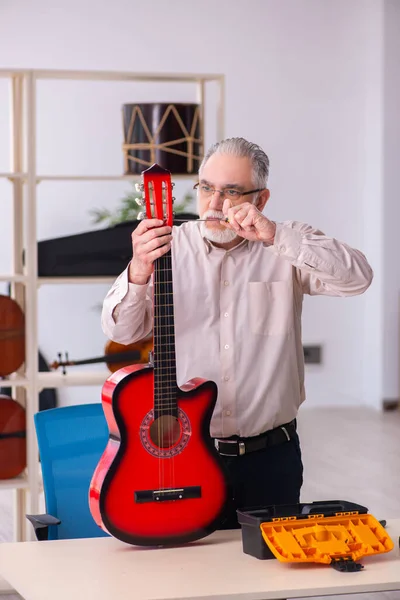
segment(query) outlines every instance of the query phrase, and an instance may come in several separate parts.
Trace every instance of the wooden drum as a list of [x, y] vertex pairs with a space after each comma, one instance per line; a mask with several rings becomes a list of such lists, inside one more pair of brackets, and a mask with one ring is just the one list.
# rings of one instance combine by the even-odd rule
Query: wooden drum
[[124, 171], [126, 175], [133, 174], [141, 174], [143, 170], [156, 163], [175, 174], [192, 174], [197, 172], [202, 158], [203, 150], [203, 136], [200, 105], [191, 103], [142, 103], [123, 105], [124, 153]]

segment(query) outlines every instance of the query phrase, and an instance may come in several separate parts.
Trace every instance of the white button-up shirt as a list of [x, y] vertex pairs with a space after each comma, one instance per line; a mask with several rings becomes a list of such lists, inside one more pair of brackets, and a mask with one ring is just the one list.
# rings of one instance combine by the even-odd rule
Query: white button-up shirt
[[[218, 397], [211, 423], [211, 436], [226, 437], [236, 434], [244, 437], [253, 436], [288, 422], [296, 417], [299, 406], [305, 399], [304, 376], [304, 358], [301, 333], [302, 294], [340, 296], [350, 296], [364, 293], [373, 279], [372, 269], [362, 253], [302, 223], [289, 221], [277, 224], [274, 245], [267, 246], [260, 242], [244, 241], [229, 251], [216, 247], [201, 236], [199, 225], [194, 220], [173, 228], [172, 255], [177, 381], [179, 387], [195, 376], [215, 381], [218, 387]], [[127, 268], [115, 281], [103, 302], [102, 325], [104, 333], [111, 339], [126, 345], [139, 340], [151, 333], [153, 322], [152, 278], [145, 286], [129, 283]]]

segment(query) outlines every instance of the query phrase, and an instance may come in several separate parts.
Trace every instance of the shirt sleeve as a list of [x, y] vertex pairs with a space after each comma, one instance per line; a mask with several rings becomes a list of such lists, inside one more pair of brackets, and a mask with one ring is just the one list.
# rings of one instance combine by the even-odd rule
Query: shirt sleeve
[[276, 223], [276, 232], [274, 242], [269, 248], [275, 254], [291, 262], [296, 269], [298, 278], [304, 294], [313, 295], [348, 296], [362, 294], [370, 285], [373, 278], [373, 271], [363, 253], [336, 239], [326, 236], [323, 232], [308, 225], [294, 221]]
[[141, 285], [130, 283], [128, 279], [128, 266], [118, 277], [107, 294], [103, 302], [101, 321], [101, 325], [104, 333], [109, 339], [122, 344], [130, 344], [142, 339], [152, 331], [153, 315], [152, 287], [152, 277], [147, 284]]

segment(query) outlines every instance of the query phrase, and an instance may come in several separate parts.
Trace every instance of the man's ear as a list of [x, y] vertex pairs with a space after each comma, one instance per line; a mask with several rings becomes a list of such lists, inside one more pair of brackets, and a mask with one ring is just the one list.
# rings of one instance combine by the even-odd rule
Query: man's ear
[[257, 208], [261, 213], [270, 197], [270, 190], [268, 189], [264, 189], [259, 195], [257, 200], [255, 204]]

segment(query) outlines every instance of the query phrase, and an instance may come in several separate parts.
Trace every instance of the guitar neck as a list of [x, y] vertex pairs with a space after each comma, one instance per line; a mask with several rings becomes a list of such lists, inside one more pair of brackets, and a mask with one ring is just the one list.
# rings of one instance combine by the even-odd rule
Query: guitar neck
[[121, 362], [137, 361], [141, 359], [141, 353], [138, 349], [138, 351], [128, 351], [116, 353], [108, 355], [104, 355], [99, 357], [95, 357], [90, 359], [85, 359], [65, 362], [60, 364], [60, 366], [75, 366], [80, 365], [93, 364], [103, 362], [109, 363], [109, 364]]
[[177, 390], [176, 371], [175, 344], [174, 317], [171, 250], [155, 261], [154, 270], [154, 326], [153, 331], [154, 353], [154, 409], [156, 414], [177, 414], [177, 403], [176, 394]]

